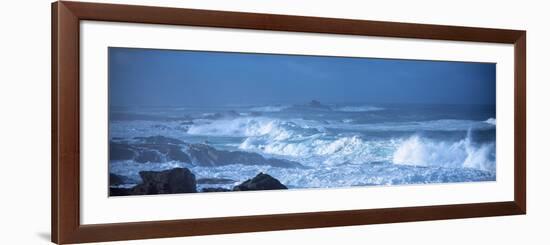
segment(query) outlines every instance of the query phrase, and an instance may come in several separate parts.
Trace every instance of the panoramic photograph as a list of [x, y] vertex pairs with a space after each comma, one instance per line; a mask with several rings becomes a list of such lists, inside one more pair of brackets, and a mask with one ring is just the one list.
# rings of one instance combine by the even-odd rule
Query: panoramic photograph
[[317, 188], [374, 188], [397, 185], [418, 185], [490, 181], [496, 181], [496, 64], [492, 63], [272, 54], [148, 49], [110, 47], [108, 56], [109, 110], [109, 196], [121, 196], [190, 193], [256, 191]]

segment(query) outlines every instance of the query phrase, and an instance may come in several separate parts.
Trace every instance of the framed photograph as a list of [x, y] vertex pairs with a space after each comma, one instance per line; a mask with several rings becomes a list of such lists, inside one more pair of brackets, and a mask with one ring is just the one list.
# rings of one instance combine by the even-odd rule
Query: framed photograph
[[526, 31], [248, 13], [61, 1], [52, 4], [52, 241], [60, 244], [355, 225], [526, 214], [525, 133]]

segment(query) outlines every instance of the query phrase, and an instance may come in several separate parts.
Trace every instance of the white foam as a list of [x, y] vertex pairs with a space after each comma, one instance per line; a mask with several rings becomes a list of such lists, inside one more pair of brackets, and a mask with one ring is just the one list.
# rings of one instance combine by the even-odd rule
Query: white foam
[[276, 119], [257, 117], [241, 117], [243, 118], [228, 119], [224, 119], [192, 125], [187, 131], [188, 134], [194, 135], [217, 136], [248, 137], [254, 137], [268, 135], [275, 139], [281, 140], [289, 138], [291, 136], [291, 132], [282, 127], [283, 122]]
[[493, 143], [476, 146], [471, 142], [471, 134], [469, 130], [467, 136], [463, 139], [457, 142], [451, 142], [435, 141], [423, 138], [417, 135], [414, 135], [400, 143], [393, 155], [393, 163], [403, 165], [428, 166], [435, 166], [457, 168], [472, 168], [487, 171], [495, 171], [495, 163], [491, 156], [495, 151], [495, 146]]
[[352, 119], [343, 119], [342, 122], [345, 123], [351, 123], [355, 121]]
[[342, 107], [338, 107], [333, 109], [337, 111], [348, 112], [361, 112], [380, 111], [385, 109], [383, 108], [373, 106], [344, 106]]
[[288, 108], [288, 106], [262, 106], [258, 107], [254, 107], [250, 109], [251, 111], [262, 112], [278, 112]]
[[365, 131], [363, 130], [376, 131], [416, 131], [420, 130], [427, 131], [457, 131], [461, 130], [465, 131], [471, 129], [476, 129], [480, 130], [487, 129], [493, 129], [496, 125], [491, 123], [490, 119], [486, 121], [463, 120], [451, 119], [442, 119], [440, 120], [420, 121], [398, 122], [381, 123], [361, 124], [350, 124], [348, 123], [332, 124], [325, 127], [330, 128], [354, 130]]
[[490, 118], [486, 120], [485, 123], [491, 124], [492, 125], [496, 125], [496, 119], [494, 118]]
[[356, 135], [350, 136], [340, 136], [329, 138], [323, 133], [322, 133], [290, 140], [280, 140], [264, 137], [249, 137], [238, 147], [243, 150], [255, 151], [280, 157], [298, 161], [304, 164], [312, 166], [325, 165], [329, 166], [346, 163], [351, 164], [362, 164], [370, 162], [387, 161], [391, 161], [387, 152], [396, 147], [393, 141], [367, 141]]

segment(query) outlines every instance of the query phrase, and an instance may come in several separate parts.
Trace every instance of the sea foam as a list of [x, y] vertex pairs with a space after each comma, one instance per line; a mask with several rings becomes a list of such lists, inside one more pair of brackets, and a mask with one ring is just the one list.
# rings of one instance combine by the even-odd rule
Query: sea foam
[[470, 129], [480, 130], [495, 129], [494, 119], [491, 118], [485, 121], [450, 119], [446, 119], [422, 121], [395, 122], [381, 123], [354, 124], [346, 123], [326, 125], [327, 128], [332, 128], [352, 130], [363, 131], [466, 131]]
[[[492, 181], [496, 179], [494, 131], [496, 122], [493, 114], [483, 114], [465, 118], [445, 111], [438, 115], [429, 116], [435, 120], [425, 120], [424, 114], [397, 110], [391, 106], [387, 109], [352, 105], [339, 107], [333, 106], [328, 110], [288, 109], [284, 106], [239, 107], [229, 113], [217, 113], [229, 110], [225, 107], [218, 110], [200, 110], [189, 108], [182, 119], [172, 120], [127, 120], [110, 122], [110, 136], [132, 141], [134, 137], [144, 137], [158, 135], [176, 138], [186, 142], [206, 144], [219, 150], [257, 152], [265, 157], [292, 160], [308, 166], [308, 168], [282, 168], [264, 165], [234, 164], [206, 167], [174, 161], [151, 164], [138, 163], [130, 160], [109, 162], [110, 172], [132, 178], [136, 183], [140, 181], [139, 171], [157, 171], [178, 167], [188, 167], [198, 178], [227, 178], [239, 183], [253, 177], [259, 172], [266, 172], [292, 188], [325, 187], [347, 187], [352, 186], [439, 183], [474, 181]], [[378, 111], [375, 113], [358, 113], [366, 111]], [[411, 113], [411, 118], [402, 118]], [[232, 188], [231, 183], [223, 188]]]
[[362, 112], [379, 111], [384, 110], [384, 108], [372, 106], [345, 106], [341, 107], [337, 107], [333, 109], [337, 111], [348, 112]]
[[289, 108], [289, 106], [284, 106], [280, 105], [282, 106], [266, 106], [254, 107], [250, 109], [250, 111], [261, 112], [278, 112], [283, 110]]
[[490, 118], [486, 120], [485, 123], [491, 124], [492, 125], [496, 125], [496, 119], [494, 118]]
[[488, 171], [495, 171], [495, 164], [494, 159], [495, 147], [494, 143], [474, 145], [471, 139], [471, 131], [468, 132], [465, 138], [456, 142], [434, 141], [429, 139], [423, 138], [418, 135], [414, 135], [403, 141], [399, 145], [393, 155], [393, 163], [403, 165], [426, 166], [435, 166], [451, 168], [470, 168]]
[[193, 135], [219, 136], [240, 137], [249, 137], [269, 135], [277, 139], [285, 139], [291, 136], [292, 133], [282, 127], [283, 122], [279, 120], [266, 118], [254, 117], [243, 117], [241, 118], [217, 120], [206, 123], [192, 125], [187, 131], [188, 134]]
[[298, 161], [304, 164], [312, 166], [326, 165], [353, 164], [361, 164], [370, 162], [389, 161], [388, 155], [385, 153], [392, 148], [393, 141], [365, 141], [362, 137], [355, 135], [342, 135], [334, 137], [327, 137], [325, 133], [320, 133], [309, 136], [296, 137], [290, 140], [279, 140], [275, 138], [265, 137], [249, 137], [239, 145], [239, 149], [260, 152], [267, 154], [283, 157]]

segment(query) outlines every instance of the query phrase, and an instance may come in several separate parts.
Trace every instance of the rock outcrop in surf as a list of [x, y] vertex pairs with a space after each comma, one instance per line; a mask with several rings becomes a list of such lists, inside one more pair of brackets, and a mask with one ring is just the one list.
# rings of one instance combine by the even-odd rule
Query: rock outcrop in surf
[[252, 165], [265, 165], [284, 168], [306, 168], [302, 164], [289, 160], [274, 158], [267, 158], [257, 153], [252, 152], [219, 150], [207, 144], [200, 143], [190, 144], [180, 140], [161, 136], [153, 136], [149, 137], [136, 137], [131, 140], [119, 140], [110, 142], [109, 155], [110, 160], [133, 160], [139, 163], [155, 163], [171, 161], [175, 161], [192, 164], [198, 166], [208, 166], [208, 167], [229, 165], [233, 164]]

